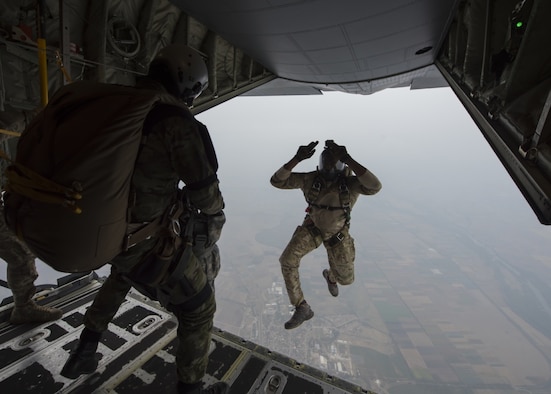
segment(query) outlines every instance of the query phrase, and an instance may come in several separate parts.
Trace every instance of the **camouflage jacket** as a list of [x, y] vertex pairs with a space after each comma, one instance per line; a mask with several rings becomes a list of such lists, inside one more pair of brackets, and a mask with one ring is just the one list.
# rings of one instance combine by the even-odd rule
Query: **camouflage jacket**
[[[189, 113], [186, 117], [182, 115], [181, 109], [171, 108], [165, 111], [152, 111], [146, 123], [150, 125], [149, 129], [144, 128], [145, 137], [136, 161], [132, 182], [134, 193], [134, 202], [131, 208], [131, 222], [143, 222], [150, 221], [163, 214], [165, 210], [174, 200], [178, 185], [181, 181], [185, 184], [190, 201], [194, 207], [207, 214], [214, 214], [223, 209], [224, 203], [216, 175], [216, 159], [211, 157], [214, 153], [211, 147], [205, 146], [205, 136], [201, 134], [201, 124]], [[143, 88], [165, 91], [161, 85], [153, 81], [139, 83], [138, 88]]]
[[[316, 179], [320, 179], [322, 183], [320, 191], [315, 200], [308, 213], [314, 224], [321, 232], [324, 240], [339, 232], [345, 224], [347, 219], [346, 213], [344, 209], [325, 209], [322, 207], [331, 207], [336, 208], [341, 206], [341, 201], [339, 193], [340, 180], [328, 181], [319, 176], [317, 171], [304, 173], [292, 172], [282, 167], [271, 177], [270, 183], [274, 186], [281, 189], [301, 189], [306, 199]], [[349, 191], [350, 210], [356, 202], [360, 194], [367, 195], [374, 195], [381, 189], [379, 188], [374, 189], [369, 187], [368, 176], [357, 176], [349, 175], [344, 178]]]

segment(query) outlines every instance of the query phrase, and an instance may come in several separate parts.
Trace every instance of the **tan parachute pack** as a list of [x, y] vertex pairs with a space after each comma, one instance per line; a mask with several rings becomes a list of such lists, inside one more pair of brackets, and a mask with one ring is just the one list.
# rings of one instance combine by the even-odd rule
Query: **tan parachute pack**
[[64, 272], [84, 272], [101, 267], [126, 248], [128, 204], [132, 175], [142, 136], [142, 128], [147, 115], [156, 104], [161, 103], [187, 108], [170, 95], [143, 89], [84, 81], [80, 81], [65, 86], [58, 91], [22, 134], [19, 141], [15, 161], [6, 170], [7, 181], [4, 202], [7, 223], [26, 244], [37, 257], [56, 270]]

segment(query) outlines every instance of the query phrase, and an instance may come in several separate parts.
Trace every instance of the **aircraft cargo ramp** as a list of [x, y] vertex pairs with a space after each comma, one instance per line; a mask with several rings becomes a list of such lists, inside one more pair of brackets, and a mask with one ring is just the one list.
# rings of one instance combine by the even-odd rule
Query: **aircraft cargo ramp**
[[[63, 393], [175, 393], [176, 372], [174, 355], [177, 323], [173, 316], [155, 303], [136, 292], [130, 293], [102, 338], [95, 357], [100, 357], [98, 369], [94, 374], [81, 376], [75, 380], [65, 378], [59, 374], [81, 332], [83, 316], [101, 285], [101, 280], [93, 273], [83, 277], [73, 277], [52, 290], [37, 292], [43, 303], [62, 308], [64, 313], [61, 320], [35, 325], [10, 325], [7, 321], [13, 304], [6, 302], [0, 308], [0, 385], [2, 392]], [[231, 384], [231, 394], [263, 393], [280, 394], [295, 394], [299, 393], [318, 394], [368, 393], [369, 391], [350, 383], [331, 376], [231, 334], [214, 328], [207, 374], [203, 381], [210, 383], [221, 380]]]

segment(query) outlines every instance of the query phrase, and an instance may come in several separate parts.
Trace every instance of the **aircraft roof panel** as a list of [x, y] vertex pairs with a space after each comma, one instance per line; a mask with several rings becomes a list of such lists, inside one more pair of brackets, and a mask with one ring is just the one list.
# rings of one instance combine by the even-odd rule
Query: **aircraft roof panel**
[[[418, 67], [432, 64], [456, 8], [457, 0], [426, 0], [418, 1], [394, 0], [381, 2], [375, 1], [343, 1], [338, 8], [333, 0], [301, 1], [237, 1], [229, 3], [219, 0], [196, 2], [174, 0], [172, 2], [241, 49], [280, 78], [313, 83], [338, 83], [369, 80], [387, 77], [392, 74], [408, 72]], [[421, 54], [415, 54], [427, 46], [435, 49]]]

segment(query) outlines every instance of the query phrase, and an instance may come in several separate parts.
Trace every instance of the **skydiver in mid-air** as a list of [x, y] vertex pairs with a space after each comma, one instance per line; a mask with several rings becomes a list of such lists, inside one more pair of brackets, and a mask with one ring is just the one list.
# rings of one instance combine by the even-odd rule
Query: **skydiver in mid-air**
[[285, 329], [294, 329], [315, 315], [306, 300], [302, 291], [299, 275], [300, 260], [323, 243], [327, 251], [329, 264], [329, 269], [323, 269], [322, 274], [326, 281], [331, 295], [337, 297], [339, 292], [338, 285], [350, 285], [354, 280], [354, 265], [355, 253], [354, 240], [349, 233], [351, 210], [360, 194], [371, 195], [378, 193], [382, 186], [378, 178], [372, 173], [352, 158], [345, 147], [337, 144], [332, 140], [327, 140], [325, 147], [320, 156], [319, 166], [316, 171], [304, 173], [292, 172], [293, 168], [300, 162], [313, 156], [318, 140], [306, 145], [300, 146], [296, 154], [271, 177], [271, 185], [281, 189], [302, 189], [308, 205], [307, 214], [302, 224], [297, 227], [291, 239], [279, 259], [290, 302], [295, 308], [293, 316], [285, 324]]

